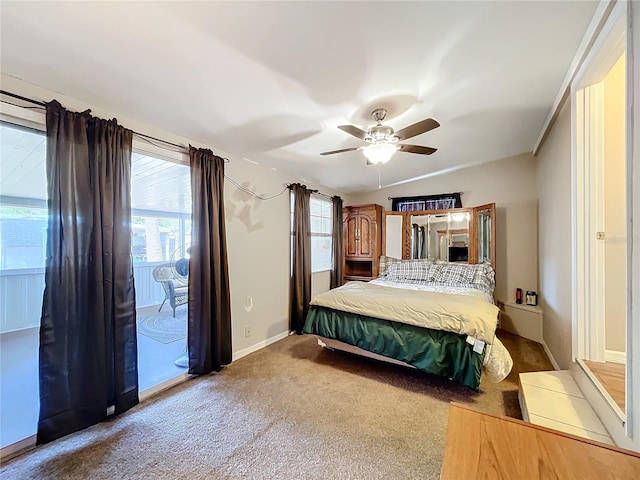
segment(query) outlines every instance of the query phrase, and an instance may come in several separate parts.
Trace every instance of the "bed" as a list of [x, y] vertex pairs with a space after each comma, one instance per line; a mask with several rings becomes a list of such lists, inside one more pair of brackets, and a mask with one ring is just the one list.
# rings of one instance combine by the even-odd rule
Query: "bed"
[[508, 375], [513, 365], [510, 355], [495, 334], [499, 311], [493, 301], [494, 273], [489, 264], [472, 265], [422, 260], [400, 260], [383, 257], [380, 263], [380, 276], [371, 282], [353, 281], [314, 297], [302, 332], [318, 336], [319, 345], [367, 355], [413, 367], [425, 372], [450, 378], [477, 391], [483, 371], [494, 381], [500, 381]]

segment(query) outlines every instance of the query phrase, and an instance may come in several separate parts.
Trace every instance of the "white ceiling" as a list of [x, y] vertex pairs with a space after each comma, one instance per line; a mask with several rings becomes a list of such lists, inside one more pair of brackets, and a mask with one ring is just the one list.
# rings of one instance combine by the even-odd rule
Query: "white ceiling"
[[364, 143], [335, 128], [348, 122], [364, 128], [371, 124], [370, 111], [381, 106], [390, 110], [386, 122], [396, 130], [431, 116], [442, 126], [405, 142], [439, 148], [431, 157], [400, 152], [380, 172], [384, 186], [455, 168], [500, 159], [532, 150], [577, 48], [596, 7], [596, 1], [392, 2], [1, 2], [1, 72], [165, 129], [210, 146], [346, 193], [378, 189], [378, 167], [367, 167], [361, 151], [321, 157], [323, 151], [360, 145]]

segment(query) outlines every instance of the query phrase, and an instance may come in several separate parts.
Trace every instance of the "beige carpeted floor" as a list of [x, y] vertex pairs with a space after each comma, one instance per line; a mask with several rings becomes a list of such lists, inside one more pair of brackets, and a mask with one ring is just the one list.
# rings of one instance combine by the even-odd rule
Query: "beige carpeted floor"
[[479, 394], [445, 379], [343, 353], [321, 350], [312, 336], [291, 336], [235, 362], [220, 373], [188, 381], [118, 417], [38, 448], [3, 465], [0, 470], [1, 479], [356, 479], [418, 479], [439, 478], [450, 401], [463, 402], [484, 411], [520, 417], [517, 399], [517, 372], [552, 368], [540, 345], [503, 332], [501, 337], [514, 358], [515, 369], [505, 381], [495, 384], [484, 378]]

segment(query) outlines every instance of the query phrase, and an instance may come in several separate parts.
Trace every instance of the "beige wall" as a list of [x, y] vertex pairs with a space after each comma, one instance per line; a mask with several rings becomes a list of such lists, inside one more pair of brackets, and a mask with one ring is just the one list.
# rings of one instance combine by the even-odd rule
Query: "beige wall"
[[462, 199], [464, 207], [471, 207], [489, 203], [496, 203], [497, 227], [496, 298], [501, 301], [514, 300], [516, 288], [538, 291], [537, 260], [538, 256], [537, 239], [537, 215], [536, 164], [535, 159], [528, 153], [478, 166], [471, 167], [445, 174], [364, 194], [351, 195], [345, 200], [350, 204], [378, 203], [387, 210], [391, 210], [391, 202], [387, 197], [395, 197], [456, 192], [463, 192]]
[[539, 198], [538, 211], [539, 225], [538, 229], [539, 245], [539, 277], [540, 289], [539, 302], [543, 310], [543, 339], [561, 369], [567, 369], [571, 364], [572, 339], [571, 335], [572, 317], [572, 245], [571, 222], [571, 115], [570, 102], [567, 100], [537, 157], [538, 172], [537, 181]]
[[626, 233], [625, 130], [625, 58], [623, 54], [604, 79], [604, 127], [605, 131], [604, 154], [604, 172], [605, 255], [605, 349], [614, 351], [623, 352], [627, 349], [625, 343], [626, 315], [626, 270], [627, 266]]
[[[226, 180], [225, 185], [225, 206], [230, 284], [231, 290], [233, 353], [241, 351], [288, 331], [290, 221], [289, 192], [267, 201], [261, 201], [241, 191]], [[287, 182], [299, 182], [299, 178], [251, 163], [236, 155], [216, 149], [214, 145], [203, 144], [196, 139], [185, 138], [151, 125], [123, 116], [107, 107], [91, 104], [2, 75], [2, 88], [13, 93], [45, 101], [56, 98], [68, 109], [80, 111], [90, 108], [95, 116], [106, 118], [117, 117], [120, 124], [137, 131], [180, 144], [210, 147], [218, 154], [230, 158], [230, 163], [226, 167], [225, 174], [244, 186], [262, 195], [273, 195], [283, 190], [283, 184]], [[313, 274], [312, 287], [314, 293], [319, 293], [329, 288], [328, 272]], [[340, 194], [324, 187], [306, 184], [329, 195]], [[252, 326], [252, 337], [244, 338], [244, 326]], [[253, 308], [247, 308], [247, 296], [252, 296]]]

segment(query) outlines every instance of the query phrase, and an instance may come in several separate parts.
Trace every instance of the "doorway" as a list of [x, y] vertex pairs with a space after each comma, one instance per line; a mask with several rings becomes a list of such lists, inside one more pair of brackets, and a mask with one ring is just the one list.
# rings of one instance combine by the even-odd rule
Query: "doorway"
[[132, 158], [132, 253], [136, 294], [136, 302], [139, 392], [142, 399], [185, 378], [188, 369], [187, 348], [188, 271], [188, 261], [191, 243], [191, 201], [190, 170], [188, 166], [161, 158], [157, 152], [150, 153], [137, 150], [135, 143]]
[[574, 189], [576, 202], [574, 213], [576, 248], [576, 330], [574, 334], [574, 355], [578, 364], [594, 383], [623, 426], [626, 420], [627, 384], [626, 378], [627, 324], [630, 313], [629, 250], [628, 246], [630, 226], [628, 210], [626, 133], [627, 129], [626, 38], [623, 16], [619, 16], [603, 39], [574, 89], [575, 165]]

